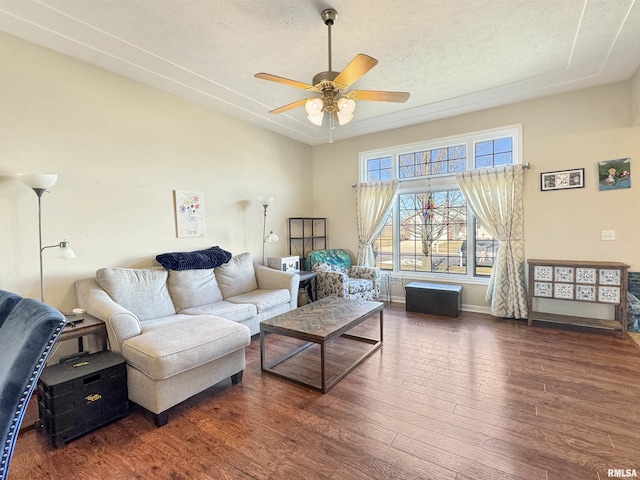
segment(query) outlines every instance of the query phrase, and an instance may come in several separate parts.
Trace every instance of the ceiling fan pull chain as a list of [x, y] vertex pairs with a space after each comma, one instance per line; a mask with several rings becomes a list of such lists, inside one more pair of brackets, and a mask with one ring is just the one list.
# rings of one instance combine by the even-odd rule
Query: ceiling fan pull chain
[[330, 144], [333, 143], [332, 134], [332, 132], [334, 128], [333, 118], [333, 114], [332, 112], [329, 118], [329, 142]]

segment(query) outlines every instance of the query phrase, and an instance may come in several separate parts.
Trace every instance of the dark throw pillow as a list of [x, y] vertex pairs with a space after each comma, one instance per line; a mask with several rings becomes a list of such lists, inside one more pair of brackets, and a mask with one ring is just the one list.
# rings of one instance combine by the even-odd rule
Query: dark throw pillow
[[207, 249], [190, 252], [174, 252], [161, 254], [156, 256], [156, 260], [164, 267], [169, 270], [211, 269], [228, 262], [233, 257], [231, 253], [216, 246]]

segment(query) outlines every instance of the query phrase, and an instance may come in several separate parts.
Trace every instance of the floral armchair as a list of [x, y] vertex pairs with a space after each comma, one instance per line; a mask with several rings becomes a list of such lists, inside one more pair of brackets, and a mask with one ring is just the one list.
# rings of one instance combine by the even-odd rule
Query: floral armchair
[[366, 300], [378, 300], [380, 293], [380, 271], [377, 267], [352, 266], [349, 254], [344, 249], [331, 249], [327, 250], [318, 250], [310, 252], [306, 259], [306, 270], [316, 272], [317, 298], [319, 299], [329, 296], [336, 296]]

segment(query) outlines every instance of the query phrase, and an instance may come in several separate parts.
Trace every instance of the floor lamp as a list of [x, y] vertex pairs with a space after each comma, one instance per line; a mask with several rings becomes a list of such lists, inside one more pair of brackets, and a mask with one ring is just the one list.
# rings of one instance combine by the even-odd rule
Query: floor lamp
[[267, 209], [269, 205], [274, 201], [274, 197], [266, 197], [262, 196], [258, 197], [258, 201], [263, 207], [263, 231], [262, 236], [263, 240], [262, 257], [262, 265], [266, 265], [265, 258], [265, 246], [267, 242], [271, 243], [275, 242], [279, 240], [278, 236], [272, 231], [266, 236], [266, 225]]
[[57, 175], [49, 174], [30, 174], [28, 175], [20, 175], [19, 178], [22, 183], [33, 189], [38, 198], [38, 223], [39, 245], [40, 284], [41, 301], [44, 303], [43, 263], [43, 251], [48, 248], [60, 248], [59, 257], [65, 259], [71, 259], [76, 258], [75, 252], [69, 247], [69, 242], [64, 240], [54, 245], [42, 246], [42, 239], [41, 203], [41, 198], [45, 191], [56, 183], [57, 179]]

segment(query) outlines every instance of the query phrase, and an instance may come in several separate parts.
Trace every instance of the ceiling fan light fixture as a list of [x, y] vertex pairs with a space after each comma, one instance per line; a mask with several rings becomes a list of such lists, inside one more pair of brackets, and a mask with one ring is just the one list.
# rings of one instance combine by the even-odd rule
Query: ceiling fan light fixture
[[350, 114], [346, 115], [340, 112], [337, 112], [337, 116], [339, 125], [343, 126], [350, 122], [353, 118], [353, 114]]
[[356, 104], [354, 100], [346, 97], [343, 97], [338, 100], [337, 105], [340, 112], [346, 114], [351, 114], [354, 112]]
[[352, 99], [345, 97], [343, 97], [338, 100], [337, 104], [338, 110], [336, 114], [340, 125], [344, 125], [350, 122], [353, 118], [353, 113], [356, 106], [356, 102]]
[[324, 105], [322, 99], [318, 98], [309, 98], [305, 103], [305, 109], [307, 113], [307, 116], [310, 122], [316, 125], [321, 126], [323, 121], [324, 113], [323, 109]]

